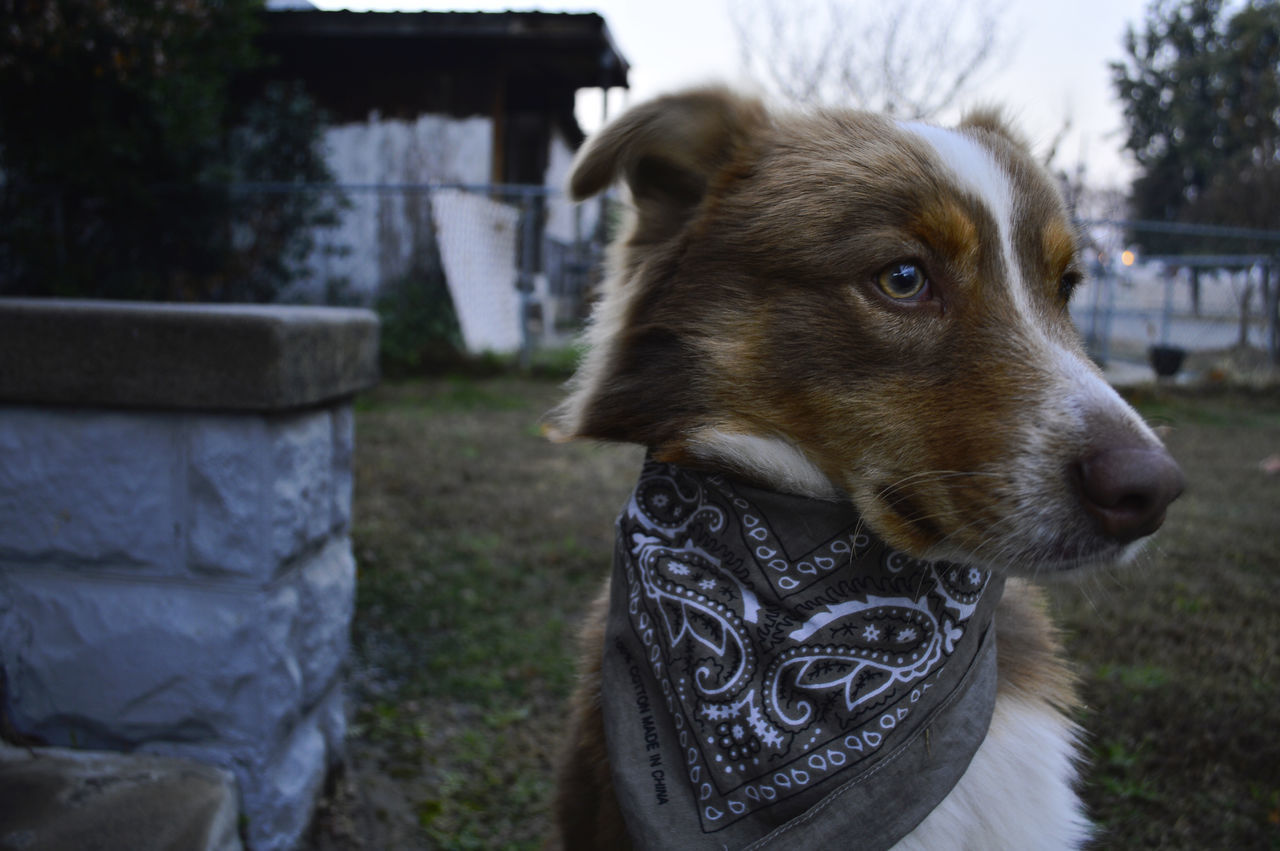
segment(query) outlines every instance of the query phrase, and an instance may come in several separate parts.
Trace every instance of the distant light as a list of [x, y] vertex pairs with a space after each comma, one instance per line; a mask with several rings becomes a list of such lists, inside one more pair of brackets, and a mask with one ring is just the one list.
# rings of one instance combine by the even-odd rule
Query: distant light
[[1124, 250], [1121, 255], [1121, 262], [1126, 267], [1132, 266], [1136, 260], [1135, 255], [1131, 250]]

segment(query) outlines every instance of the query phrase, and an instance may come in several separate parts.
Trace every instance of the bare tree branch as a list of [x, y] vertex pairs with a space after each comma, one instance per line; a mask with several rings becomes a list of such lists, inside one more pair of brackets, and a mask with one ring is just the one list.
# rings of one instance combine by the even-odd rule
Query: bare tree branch
[[768, 90], [801, 104], [838, 103], [885, 112], [911, 119], [930, 117], [962, 97], [994, 66], [1005, 50], [998, 25], [1003, 11], [998, 0], [900, 0], [890, 3], [855, 0], [745, 0], [732, 8], [744, 70]]
[[1073, 128], [1074, 116], [1071, 108], [1068, 104], [1064, 110], [1062, 122], [1046, 149], [1041, 159], [1043, 165], [1047, 168], [1052, 168], [1057, 157], [1061, 146]]

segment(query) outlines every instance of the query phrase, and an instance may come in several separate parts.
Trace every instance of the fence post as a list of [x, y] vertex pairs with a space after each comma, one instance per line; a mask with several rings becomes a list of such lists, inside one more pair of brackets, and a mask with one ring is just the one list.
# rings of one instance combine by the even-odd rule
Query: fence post
[[1098, 331], [1098, 318], [1101, 289], [1110, 273], [1103, 267], [1099, 267], [1099, 274], [1093, 283], [1097, 284], [1092, 288], [1088, 330], [1086, 336], [1086, 343], [1091, 353], [1100, 366], [1106, 367], [1106, 359], [1101, 350]]
[[538, 255], [537, 248], [539, 212], [534, 193], [530, 191], [524, 191], [522, 197], [520, 268], [518, 278], [521, 342], [520, 365], [525, 370], [531, 366], [533, 342], [530, 327], [530, 317], [536, 278]]
[[1101, 344], [1102, 364], [1104, 365], [1110, 362], [1110, 350], [1117, 286], [1120, 276], [1114, 269], [1106, 278], [1106, 288], [1101, 333]]
[[1253, 273], [1254, 269], [1250, 268], [1245, 273], [1245, 281], [1240, 300], [1240, 313], [1238, 343], [1239, 348], [1244, 349], [1248, 347], [1249, 341], [1250, 315], [1254, 289]]
[[1280, 280], [1273, 279], [1272, 270], [1277, 262], [1277, 258], [1273, 256], [1269, 262], [1262, 265], [1263, 287], [1266, 294], [1266, 307], [1268, 330], [1268, 339], [1271, 361], [1275, 364], [1280, 364], [1280, 317]]

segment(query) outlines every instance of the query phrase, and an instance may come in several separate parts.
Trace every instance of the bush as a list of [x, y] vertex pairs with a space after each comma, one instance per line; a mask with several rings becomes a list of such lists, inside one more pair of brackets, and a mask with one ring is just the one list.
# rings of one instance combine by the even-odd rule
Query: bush
[[375, 305], [381, 320], [381, 366], [384, 376], [401, 377], [445, 371], [461, 366], [465, 360], [463, 341], [454, 306], [441, 267], [437, 264], [416, 270], [383, 285]]
[[231, 84], [260, 63], [253, 46], [263, 0], [125, 3], [102, 0], [13, 0], [5, 4], [5, 25], [0, 32], [0, 294], [172, 300], [271, 300], [304, 269], [312, 228], [335, 220], [335, 196], [312, 192], [248, 199], [232, 194], [236, 180], [322, 183], [329, 179], [319, 142], [323, 119], [299, 88], [275, 87], [239, 115], [231, 105]]

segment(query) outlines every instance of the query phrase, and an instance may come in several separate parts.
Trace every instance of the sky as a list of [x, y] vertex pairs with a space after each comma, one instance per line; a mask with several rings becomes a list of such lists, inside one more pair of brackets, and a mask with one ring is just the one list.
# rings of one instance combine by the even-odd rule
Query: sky
[[[1055, 166], [1071, 169], [1083, 163], [1089, 183], [1097, 187], [1122, 187], [1133, 175], [1133, 163], [1122, 153], [1123, 125], [1120, 107], [1114, 97], [1107, 63], [1122, 56], [1121, 40], [1127, 24], [1140, 25], [1148, 0], [1005, 0], [1001, 26], [1007, 46], [1003, 61], [967, 99], [976, 104], [1000, 103], [1040, 153], [1045, 151], [1070, 115], [1072, 128], [1061, 144]], [[614, 91], [607, 106], [611, 115], [626, 106], [684, 86], [715, 81], [735, 82], [742, 79], [737, 41], [729, 13], [734, 0], [591, 0], [522, 3], [515, 0], [452, 0], [311, 0], [322, 9], [421, 11], [425, 10], [597, 12], [604, 17], [617, 46], [630, 65], [630, 92]], [[586, 91], [579, 98], [578, 117], [585, 130], [597, 128], [603, 109], [598, 94]], [[959, 103], [953, 114], [938, 117], [952, 121], [968, 103]]]

